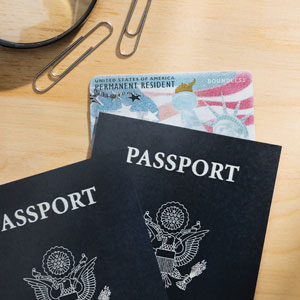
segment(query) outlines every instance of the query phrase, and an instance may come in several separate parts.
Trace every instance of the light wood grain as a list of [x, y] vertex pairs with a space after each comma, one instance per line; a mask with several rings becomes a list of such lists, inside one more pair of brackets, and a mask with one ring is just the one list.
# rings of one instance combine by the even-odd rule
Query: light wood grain
[[[0, 183], [4, 183], [88, 158], [89, 151], [88, 83], [94, 75], [116, 74], [180, 72], [232, 70], [247, 70], [253, 73], [255, 97], [255, 116], [257, 140], [282, 145], [283, 149], [261, 266], [255, 300], [300, 300], [300, 138], [299, 134], [300, 114], [300, 1], [296, 0], [230, 0], [226, 1], [220, 0], [153, 0], [150, 12], [137, 53], [131, 59], [120, 59], [114, 53], [119, 34], [129, 7], [130, 0], [103, 0], [98, 2], [88, 21], [78, 34], [85, 33], [98, 21], [109, 20], [114, 25], [115, 33], [105, 44], [90, 56], [53, 89], [44, 95], [37, 95], [32, 91], [31, 82], [34, 75], [37, 71], [71, 42], [75, 35], [55, 44], [39, 49], [21, 51], [1, 48], [0, 56]], [[69, 62], [89, 45], [85, 44], [81, 50], [75, 52], [68, 58]], [[100, 32], [89, 39], [92, 45], [101, 36]]]

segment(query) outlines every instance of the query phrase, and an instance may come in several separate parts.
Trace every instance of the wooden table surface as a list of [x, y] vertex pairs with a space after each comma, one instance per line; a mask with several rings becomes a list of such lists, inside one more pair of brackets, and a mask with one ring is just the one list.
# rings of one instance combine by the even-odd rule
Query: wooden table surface
[[[96, 75], [116, 74], [245, 70], [252, 72], [254, 82], [256, 138], [260, 141], [282, 145], [283, 149], [270, 217], [255, 299], [260, 300], [300, 300], [300, 138], [299, 134], [300, 120], [300, 0], [226, 0], [180, 0], [153, 0], [138, 51], [131, 59], [121, 59], [114, 53], [119, 34], [130, 4], [131, 0], [103, 0], [98, 2], [89, 19], [80, 31], [53, 45], [33, 50], [14, 50], [0, 47], [0, 180], [1, 184], [85, 159], [90, 155], [88, 83]], [[100, 20], [109, 20], [114, 26], [114, 34], [105, 44], [86, 59], [54, 88], [46, 94], [40, 95], [33, 92], [31, 84], [34, 75], [74, 39], [78, 35], [84, 33]], [[86, 48], [97, 41], [104, 33], [100, 32], [91, 36], [88, 42], [68, 57], [66, 65]]]

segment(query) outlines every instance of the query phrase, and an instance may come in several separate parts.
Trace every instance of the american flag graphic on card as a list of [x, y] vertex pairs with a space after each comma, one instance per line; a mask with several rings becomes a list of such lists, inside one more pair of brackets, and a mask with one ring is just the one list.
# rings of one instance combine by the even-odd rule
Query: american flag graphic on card
[[90, 105], [91, 133], [93, 137], [95, 125], [100, 112], [108, 113], [166, 124], [235, 137], [251, 140], [255, 140], [254, 114], [253, 91], [252, 77], [250, 72], [218, 72], [196, 73], [154, 74], [98, 76], [92, 79], [90, 85]]

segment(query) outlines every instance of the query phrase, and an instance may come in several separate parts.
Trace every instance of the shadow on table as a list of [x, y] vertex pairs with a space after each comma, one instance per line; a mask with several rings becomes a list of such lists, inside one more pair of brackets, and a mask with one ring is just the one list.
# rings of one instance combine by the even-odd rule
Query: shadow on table
[[77, 29], [61, 40], [49, 45], [32, 49], [14, 49], [0, 46], [0, 70], [1, 74], [0, 85], [0, 91], [14, 89], [25, 85], [31, 82], [36, 74], [68, 46], [73, 40], [79, 29]]

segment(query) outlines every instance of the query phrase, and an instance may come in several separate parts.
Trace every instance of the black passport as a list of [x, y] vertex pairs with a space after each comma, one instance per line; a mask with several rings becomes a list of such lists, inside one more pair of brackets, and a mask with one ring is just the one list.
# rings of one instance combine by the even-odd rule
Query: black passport
[[1, 226], [0, 233], [0, 298], [7, 300], [110, 300], [168, 299], [165, 291], [136, 196], [125, 172], [120, 175], [115, 170], [109, 169], [110, 162], [107, 158], [104, 163], [98, 163], [92, 160], [82, 162], [12, 183], [0, 187], [1, 204], [0, 209]]
[[132, 178], [143, 210], [144, 218], [161, 273], [162, 278], [170, 300], [217, 300], [252, 300], [254, 295], [276, 175], [282, 147], [207, 133], [139, 120], [100, 113], [92, 157], [104, 158], [108, 153], [113, 159], [110, 168], [117, 171], [121, 174], [128, 171]]

